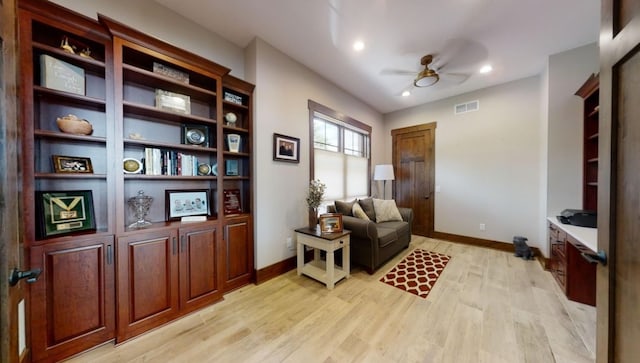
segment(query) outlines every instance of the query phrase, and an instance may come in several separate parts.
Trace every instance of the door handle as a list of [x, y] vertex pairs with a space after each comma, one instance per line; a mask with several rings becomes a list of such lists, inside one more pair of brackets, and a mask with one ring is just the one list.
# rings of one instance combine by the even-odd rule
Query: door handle
[[41, 269], [36, 269], [24, 271], [20, 271], [16, 268], [14, 268], [9, 278], [9, 285], [14, 286], [22, 279], [26, 278], [28, 283], [32, 283], [36, 282], [38, 278], [42, 271]]
[[603, 250], [599, 250], [596, 254], [587, 253], [583, 252], [581, 254], [582, 257], [590, 263], [594, 264], [601, 263], [604, 267], [607, 263], [607, 258], [606, 254]]

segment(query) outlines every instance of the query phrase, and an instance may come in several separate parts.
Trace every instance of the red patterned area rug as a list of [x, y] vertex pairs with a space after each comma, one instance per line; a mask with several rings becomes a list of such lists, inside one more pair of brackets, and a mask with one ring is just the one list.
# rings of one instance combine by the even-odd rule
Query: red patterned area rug
[[421, 249], [415, 249], [401, 261], [390, 271], [380, 279], [380, 281], [423, 298], [426, 298], [449, 261], [452, 257], [445, 255]]

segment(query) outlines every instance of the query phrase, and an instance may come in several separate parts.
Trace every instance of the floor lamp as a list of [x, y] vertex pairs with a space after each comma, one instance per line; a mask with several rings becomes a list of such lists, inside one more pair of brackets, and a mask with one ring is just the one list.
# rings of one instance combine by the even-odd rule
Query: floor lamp
[[383, 180], [383, 198], [386, 199], [386, 180], [395, 180], [394, 176], [393, 165], [389, 164], [383, 164], [381, 165], [376, 165], [374, 172], [374, 180], [378, 181]]

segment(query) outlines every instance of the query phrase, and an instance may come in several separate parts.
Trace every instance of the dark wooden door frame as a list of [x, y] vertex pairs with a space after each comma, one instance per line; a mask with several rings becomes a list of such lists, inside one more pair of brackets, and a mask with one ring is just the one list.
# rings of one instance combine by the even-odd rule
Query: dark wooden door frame
[[[0, 181], [0, 251], [0, 333], [0, 361], [13, 363], [28, 359], [29, 343], [27, 338], [27, 345], [22, 357], [18, 357], [18, 302], [24, 300], [27, 305], [27, 289], [23, 280], [14, 287], [9, 287], [8, 278], [11, 271], [14, 267], [23, 269], [27, 267], [21, 260], [21, 247], [19, 229], [20, 211], [18, 193], [19, 189], [18, 162], [18, 144], [17, 67], [16, 0], [5, 0], [0, 2], [0, 53], [0, 124]], [[23, 305], [27, 314], [28, 307]], [[21, 332], [27, 336], [27, 332]]]
[[[639, 208], [632, 203], [637, 196], [638, 171], [634, 161], [637, 156], [638, 128], [635, 102], [638, 92], [637, 78], [640, 37], [640, 8], [630, 1], [602, 0], [600, 42], [600, 82], [598, 202], [598, 249], [604, 251], [608, 257], [607, 265], [599, 265], [597, 271], [597, 313], [596, 356], [597, 362], [613, 362], [637, 359], [638, 349], [636, 342], [640, 339], [638, 331], [629, 325], [637, 321], [638, 285], [628, 273], [638, 261], [637, 244], [638, 228], [634, 221]], [[618, 304], [625, 307], [618, 311]], [[623, 283], [627, 288], [619, 288]]]
[[[435, 179], [435, 131], [437, 126], [437, 122], [433, 122], [431, 123], [423, 124], [397, 129], [391, 130], [392, 140], [392, 157], [394, 170], [398, 170], [397, 160], [399, 152], [397, 148], [396, 137], [399, 135], [420, 132], [430, 131], [430, 140], [427, 141], [431, 152], [424, 157], [429, 159], [428, 182], [427, 189], [423, 198], [428, 200], [429, 217], [427, 236], [432, 238], [435, 228], [434, 221], [435, 205], [434, 201]], [[392, 195], [395, 200], [396, 197], [396, 184], [400, 182], [398, 173], [396, 171], [396, 179], [392, 185]]]

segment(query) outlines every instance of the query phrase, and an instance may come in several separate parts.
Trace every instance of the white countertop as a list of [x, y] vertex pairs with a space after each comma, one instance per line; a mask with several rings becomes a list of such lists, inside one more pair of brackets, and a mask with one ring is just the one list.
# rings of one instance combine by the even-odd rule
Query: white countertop
[[595, 252], [597, 251], [597, 228], [580, 227], [568, 224], [564, 224], [558, 221], [556, 217], [547, 217], [548, 221], [552, 223], [565, 232]]

